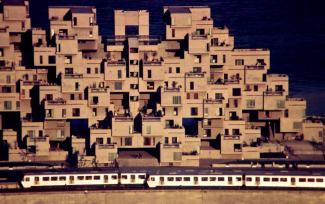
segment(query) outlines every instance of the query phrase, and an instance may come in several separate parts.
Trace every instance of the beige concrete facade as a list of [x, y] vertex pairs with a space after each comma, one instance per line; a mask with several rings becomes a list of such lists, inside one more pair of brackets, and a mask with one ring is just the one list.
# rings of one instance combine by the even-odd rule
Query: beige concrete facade
[[[0, 16], [0, 113], [4, 115], [3, 120], [8, 120], [7, 114], [19, 113], [19, 124], [16, 129], [4, 128], [2, 135], [7, 144], [10, 160], [18, 160], [19, 156], [11, 159], [14, 151], [20, 151], [27, 159], [42, 160], [63, 160], [75, 158], [80, 162], [106, 166], [114, 164], [118, 158], [120, 151], [145, 150], [156, 152], [155, 156], [161, 165], [198, 166], [201, 159], [234, 158], [260, 158], [260, 153], [284, 151], [273, 143], [300, 138], [315, 142], [323, 142], [324, 127], [321, 122], [305, 120], [306, 100], [289, 97], [289, 77], [283, 74], [268, 74], [270, 67], [270, 51], [266, 49], [236, 49], [233, 37], [227, 27], [215, 27], [209, 7], [164, 7], [165, 36], [151, 36], [149, 32], [149, 12], [145, 10], [135, 11], [115, 10], [114, 15], [114, 35], [103, 42], [98, 30], [96, 7], [49, 7], [50, 30], [46, 31], [40, 28], [31, 28], [28, 12], [28, 1], [24, 0], [17, 4], [7, 0], [3, 5], [4, 9]], [[18, 49], [18, 44], [23, 44], [30, 48], [29, 55]], [[25, 61], [28, 56], [31, 62]]]

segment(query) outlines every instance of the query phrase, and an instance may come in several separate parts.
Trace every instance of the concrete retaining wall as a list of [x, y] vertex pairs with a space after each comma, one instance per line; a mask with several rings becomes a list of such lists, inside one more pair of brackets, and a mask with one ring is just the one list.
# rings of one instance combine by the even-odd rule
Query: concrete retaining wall
[[145, 190], [136, 190], [131, 191], [110, 191], [68, 192], [56, 192], [42, 193], [38, 192], [26, 193], [4, 193], [0, 194], [0, 204], [32, 204], [53, 203], [58, 204], [62, 203], [75, 204], [98, 204], [109, 203], [116, 204], [120, 203], [127, 204], [171, 204], [175, 203], [186, 204], [211, 203], [226, 204], [255, 204], [259, 203], [266, 204], [297, 204], [301, 203], [305, 204], [320, 203], [325, 203], [325, 192], [319, 191], [276, 191], [266, 190], [262, 191], [248, 190], [169, 190]]

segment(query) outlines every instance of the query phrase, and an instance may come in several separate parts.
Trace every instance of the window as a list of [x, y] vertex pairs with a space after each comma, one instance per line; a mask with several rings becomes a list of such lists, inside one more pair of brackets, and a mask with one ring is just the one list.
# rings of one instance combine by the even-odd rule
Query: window
[[279, 180], [279, 178], [275, 178], [275, 177], [271, 179], [273, 183], [274, 182], [278, 182]]
[[77, 26], [77, 17], [73, 17], [73, 25], [76, 26]]
[[2, 48], [0, 48], [0, 57], [4, 57], [4, 49]]
[[277, 108], [285, 108], [285, 101], [283, 100], [277, 100]]
[[238, 66], [244, 65], [244, 60], [242, 59], [236, 59], [235, 61], [235, 65]]
[[122, 82], [115, 82], [114, 86], [115, 84], [115, 90], [122, 90]]
[[177, 137], [172, 137], [172, 143], [175, 144], [177, 143]]
[[284, 91], [283, 86], [281, 85], [275, 85], [275, 90], [276, 92], [280, 92]]
[[173, 96], [173, 104], [181, 104], [181, 96]]
[[323, 179], [321, 178], [316, 178], [316, 182], [323, 182]]
[[194, 107], [192, 107], [191, 110], [191, 115], [193, 116], [197, 116], [198, 114], [198, 108]]
[[202, 58], [201, 55], [194, 55], [194, 62], [197, 63], [201, 63]]
[[30, 180], [30, 177], [25, 177], [24, 181], [25, 180], [27, 182], [31, 181]]
[[257, 92], [258, 90], [258, 85], [254, 85], [254, 91]]
[[175, 157], [173, 157], [175, 161], [181, 161], [182, 159], [182, 152], [174, 152], [173, 156]]
[[223, 55], [223, 63], [226, 63], [226, 55]]
[[242, 151], [242, 147], [241, 146], [243, 145], [239, 144], [234, 144], [234, 152], [241, 152]]
[[84, 180], [84, 176], [77, 176], [77, 180]]
[[223, 94], [221, 93], [215, 93], [215, 99], [219, 100], [223, 98]]
[[270, 178], [263, 178], [264, 183], [265, 182], [269, 182], [270, 180]]
[[99, 70], [96, 66], [95, 70], [95, 74], [98, 74], [99, 72]]
[[16, 101], [16, 109], [18, 110], [20, 107], [20, 101]]
[[12, 108], [12, 102], [10, 101], [4, 101], [4, 109], [7, 110], [11, 110]]
[[73, 117], [79, 117], [80, 115], [80, 109], [78, 108], [74, 108], [73, 107], [72, 112]]
[[210, 58], [210, 62], [213, 63], [217, 63], [217, 59], [218, 59], [217, 55], [211, 55]]
[[65, 181], [66, 179], [66, 177], [64, 176], [60, 176], [59, 179], [59, 181]]
[[53, 94], [46, 94], [45, 97], [45, 99], [49, 101], [53, 100]]
[[91, 74], [91, 68], [88, 67], [87, 70], [87, 74]]
[[309, 178], [308, 177], [307, 182], [315, 182], [315, 179], [313, 178]]
[[92, 180], [92, 176], [86, 176], [85, 179], [88, 180]]
[[253, 181], [252, 180], [252, 177], [246, 177], [246, 181], [249, 182]]
[[54, 56], [48, 56], [48, 63], [51, 64], [55, 64], [56, 62], [56, 57]]
[[190, 177], [184, 177], [184, 181], [190, 181]]
[[57, 181], [58, 179], [58, 177], [51, 177], [51, 181]]
[[189, 93], [187, 93], [187, 99], [190, 99], [191, 98], [191, 94]]
[[180, 73], [180, 67], [176, 67], [176, 73]]
[[174, 177], [167, 177], [167, 181], [171, 181], [169, 182], [174, 181]]
[[306, 178], [299, 178], [299, 182], [306, 182]]
[[182, 177], [176, 177], [175, 180], [179, 182], [180, 181], [182, 181]]
[[151, 127], [152, 126], [148, 125], [146, 127], [146, 134], [151, 134]]
[[172, 67], [169, 67], [168, 73], [172, 73]]
[[144, 175], [138, 175], [138, 179], [145, 179], [147, 177]]
[[79, 91], [79, 82], [75, 82], [75, 91]]
[[130, 137], [128, 137], [124, 139], [125, 145], [126, 146], [132, 146], [132, 138]]
[[98, 96], [93, 96], [92, 100], [92, 104], [95, 105], [97, 105], [99, 103], [99, 99]]
[[209, 177], [209, 181], [216, 181], [216, 177]]
[[43, 56], [41, 56], [43, 55], [39, 56], [39, 60], [40, 64], [43, 64]]
[[152, 78], [152, 71], [151, 70], [147, 70], [148, 78]]
[[280, 182], [287, 182], [287, 178], [280, 178]]
[[241, 96], [241, 88], [233, 88], [233, 96]]
[[194, 99], [198, 99], [198, 93], [194, 93]]
[[218, 177], [218, 181], [224, 181], [226, 179], [223, 177]]
[[49, 181], [51, 179], [48, 177], [43, 177], [42, 180], [45, 181]]
[[176, 34], [175, 29], [172, 29], [172, 38], [175, 38]]
[[246, 101], [247, 105], [246, 103], [247, 107], [248, 108], [255, 108], [255, 100], [251, 99], [250, 99]]
[[11, 77], [12, 76], [8, 75], [6, 77], [6, 83], [9, 84], [11, 83]]
[[72, 64], [72, 56], [65, 56], [64, 62], [66, 63], [64, 64]]
[[302, 127], [302, 123], [300, 122], [293, 122], [293, 128], [296, 129], [301, 129]]
[[100, 176], [94, 176], [94, 180], [100, 180]]
[[243, 179], [240, 177], [236, 177], [236, 181], [241, 181]]
[[208, 177], [201, 177], [201, 181], [208, 181]]
[[150, 177], [151, 182], [152, 181], [155, 181], [155, 177]]
[[169, 138], [167, 137], [164, 138], [164, 143], [167, 144], [169, 143]]
[[194, 90], [194, 82], [190, 82], [190, 90]]
[[67, 75], [71, 74], [69, 75], [73, 74], [73, 68], [65, 68], [65, 74]]
[[103, 138], [96, 138], [96, 144], [103, 144]]
[[121, 79], [122, 77], [122, 70], [118, 70], [118, 79]]

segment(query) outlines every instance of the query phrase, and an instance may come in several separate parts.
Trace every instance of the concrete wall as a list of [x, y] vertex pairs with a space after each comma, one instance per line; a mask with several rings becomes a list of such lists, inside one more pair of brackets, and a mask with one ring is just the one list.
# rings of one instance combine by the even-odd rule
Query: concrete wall
[[107, 203], [140, 204], [144, 204], [148, 203], [153, 204], [157, 203], [161, 204], [166, 203], [172, 204], [173, 203], [190, 204], [203, 203], [216, 203], [220, 204], [225, 203], [234, 203], [239, 204], [248, 203], [252, 204], [259, 203], [268, 204], [281, 203], [283, 204], [298, 203], [310, 204], [315, 203], [321, 203], [325, 202], [325, 193], [321, 191], [259, 191], [251, 190], [247, 191], [239, 190], [229, 190], [225, 191], [221, 190], [164, 190], [148, 190], [144, 191], [140, 190], [132, 191], [109, 191], [83, 192], [49, 192], [45, 194], [40, 192], [26, 193], [16, 193], [0, 194], [0, 203], [7, 204], [24, 203], [28, 204], [49, 203], [76, 203], [81, 204], [85, 203], [90, 204]]

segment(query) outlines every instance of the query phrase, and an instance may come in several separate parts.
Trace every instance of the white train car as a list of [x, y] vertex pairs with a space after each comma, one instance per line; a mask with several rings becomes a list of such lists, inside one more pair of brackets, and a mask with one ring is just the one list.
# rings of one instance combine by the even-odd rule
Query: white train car
[[68, 186], [91, 185], [118, 185], [118, 172], [84, 172], [86, 173], [78, 172], [43, 172], [41, 173], [25, 173], [21, 182], [23, 188], [40, 187], [47, 187]]
[[145, 170], [127, 169], [121, 169], [120, 172], [120, 184], [125, 185], [140, 185], [144, 186], [146, 184], [147, 174]]
[[246, 173], [245, 178], [245, 186], [250, 187], [257, 187], [286, 188], [325, 188], [325, 174], [319, 172], [317, 173], [302, 171], [259, 171], [257, 172], [250, 172]]
[[243, 185], [242, 176], [242, 172], [235, 172], [229, 171], [225, 172], [213, 170], [180, 170], [176, 171], [170, 171], [172, 172], [164, 171], [158, 171], [150, 172], [147, 181], [148, 188], [165, 187], [223, 187], [239, 187]]

